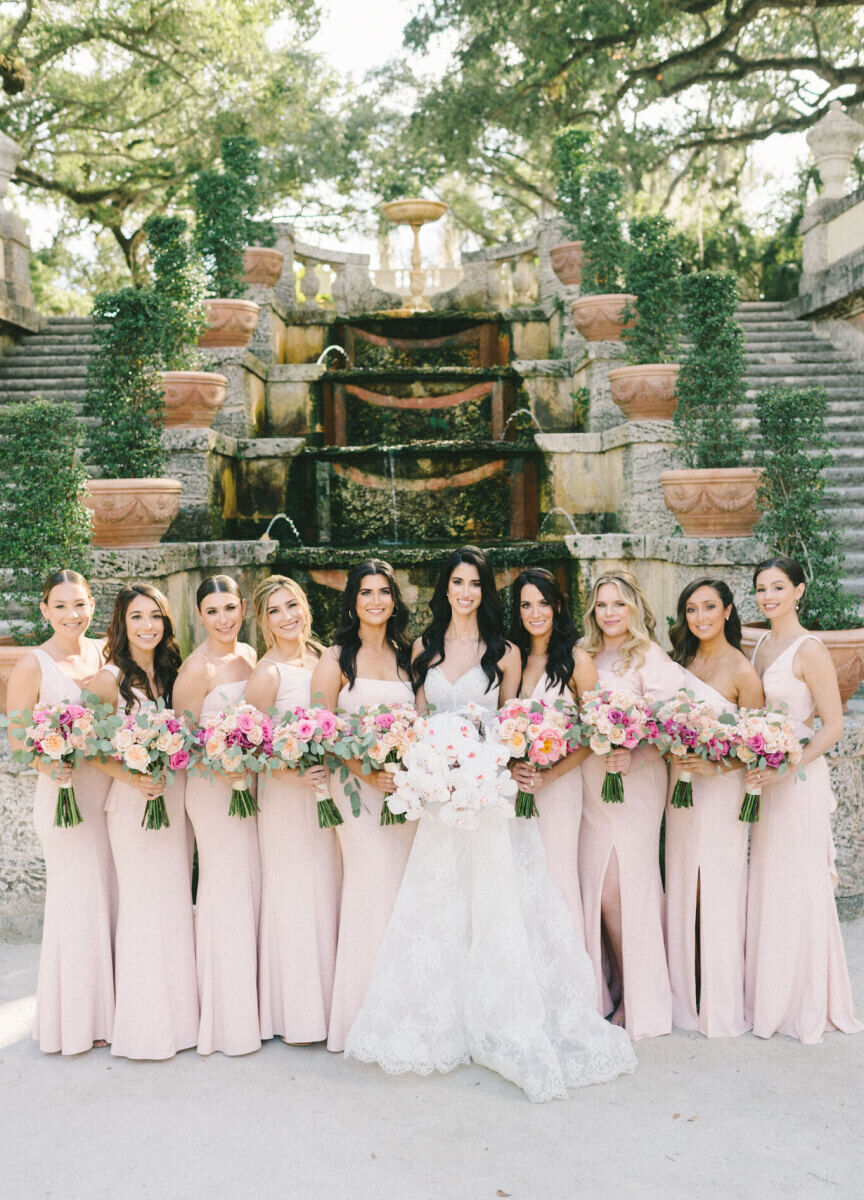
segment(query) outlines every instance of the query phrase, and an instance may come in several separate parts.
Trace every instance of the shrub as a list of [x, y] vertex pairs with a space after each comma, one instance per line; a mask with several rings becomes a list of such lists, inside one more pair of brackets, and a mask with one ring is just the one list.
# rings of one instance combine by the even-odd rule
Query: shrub
[[83, 432], [71, 405], [39, 398], [0, 407], [0, 442], [4, 464], [2, 483], [2, 520], [0, 524], [0, 566], [9, 570], [10, 578], [0, 593], [0, 614], [6, 619], [18, 617], [32, 625], [32, 633], [16, 640], [40, 641], [43, 626], [39, 609], [43, 579], [53, 570], [70, 569], [86, 573], [90, 538], [90, 517], [83, 498], [86, 476], [78, 454]]
[[223, 138], [221, 146], [221, 155], [224, 169], [239, 181], [241, 202], [243, 206], [245, 218], [245, 245], [275, 246], [277, 238], [276, 230], [271, 222], [255, 219], [260, 206], [260, 179], [259, 144], [255, 138], [239, 135]]
[[199, 173], [194, 183], [195, 225], [195, 243], [204, 260], [212, 295], [222, 298], [241, 296], [246, 288], [243, 266], [243, 249], [250, 244], [275, 245], [276, 231], [270, 223], [257, 221], [254, 216], [259, 206], [258, 185], [258, 143], [256, 139], [244, 136], [224, 137], [221, 144], [222, 171], [206, 170]]
[[207, 315], [203, 305], [205, 282], [199, 259], [192, 249], [187, 234], [187, 222], [180, 217], [154, 216], [144, 223], [151, 254], [151, 265], [154, 279], [153, 290], [159, 304], [160, 314], [157, 331], [158, 349], [163, 369], [169, 371], [195, 370], [201, 364], [203, 356], [196, 349], [197, 340], [207, 327]]
[[153, 291], [125, 288], [119, 291], [97, 295], [93, 311], [97, 349], [89, 358], [85, 400], [86, 412], [96, 420], [90, 439], [91, 456], [106, 478], [157, 477], [161, 475], [163, 462], [161, 434], [164, 423], [164, 405], [157, 375], [160, 364], [160, 336], [161, 304]]
[[676, 360], [681, 323], [682, 277], [681, 270], [682, 238], [673, 232], [672, 222], [659, 215], [634, 220], [630, 226], [630, 244], [626, 253], [625, 291], [637, 297], [633, 308], [628, 304], [623, 315], [625, 320], [638, 318], [636, 326], [622, 330], [622, 338], [628, 346], [628, 361], [634, 364], [672, 362]]
[[586, 174], [583, 195], [583, 206], [580, 226], [583, 246], [582, 294], [601, 294], [618, 290], [625, 256], [626, 244], [622, 233], [620, 213], [624, 179], [616, 168], [600, 167], [590, 171]]
[[677, 384], [678, 404], [673, 418], [679, 455], [687, 468], [721, 468], [741, 465], [746, 436], [736, 419], [736, 407], [743, 402], [745, 393], [744, 373], [743, 332], [735, 317], [738, 296], [736, 279], [725, 273], [706, 271], [683, 278], [684, 324], [690, 347], [679, 372]]
[[591, 158], [591, 135], [587, 131], [573, 128], [563, 131], [555, 138], [554, 153], [557, 171], [557, 201], [565, 237], [574, 240], [582, 238], [583, 193], [587, 168]]
[[842, 591], [844, 556], [837, 531], [831, 526], [825, 505], [823, 469], [832, 463], [833, 440], [827, 433], [825, 423], [827, 396], [822, 388], [795, 389], [788, 387], [773, 387], [760, 392], [755, 399], [760, 438], [755, 462], [763, 469], [757, 498], [764, 511], [754, 533], [776, 552], [799, 560], [808, 580], [800, 618], [808, 628], [845, 629], [863, 625], [855, 599]]

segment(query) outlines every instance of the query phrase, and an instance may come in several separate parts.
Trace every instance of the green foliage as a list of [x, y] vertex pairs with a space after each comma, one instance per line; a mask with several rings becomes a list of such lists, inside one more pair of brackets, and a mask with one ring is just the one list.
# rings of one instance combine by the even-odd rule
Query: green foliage
[[736, 409], [745, 396], [743, 334], [735, 315], [738, 298], [737, 284], [732, 276], [718, 272], [706, 271], [685, 277], [683, 284], [684, 324], [690, 347], [679, 373], [677, 387], [678, 402], [674, 417], [677, 445], [681, 459], [688, 468], [719, 468], [739, 466], [745, 442], [745, 433], [736, 420]]
[[3, 518], [0, 522], [0, 565], [11, 572], [0, 593], [0, 616], [25, 620], [33, 625], [33, 641], [42, 640], [37, 631], [43, 628], [39, 608], [42, 581], [52, 570], [69, 569], [86, 572], [91, 520], [83, 499], [86, 476], [78, 455], [82, 432], [71, 404], [54, 402], [41, 397], [0, 407], [0, 449], [4, 465], [1, 490]]
[[160, 477], [163, 465], [161, 434], [164, 423], [164, 406], [157, 376], [160, 365], [162, 305], [156, 293], [145, 289], [127, 288], [97, 296], [93, 311], [96, 328], [97, 349], [89, 358], [85, 402], [86, 412], [97, 420], [89, 439], [92, 458], [107, 478]]
[[554, 144], [554, 154], [557, 171], [557, 201], [562, 220], [565, 237], [575, 241], [581, 238], [584, 200], [585, 176], [592, 157], [591, 150], [592, 139], [590, 133], [582, 129], [570, 128], [561, 132], [556, 138]]
[[222, 142], [221, 156], [225, 172], [234, 176], [238, 183], [238, 188], [244, 212], [244, 245], [275, 246], [277, 237], [275, 228], [271, 222], [256, 219], [256, 214], [261, 206], [259, 164], [259, 144], [256, 138], [238, 135], [224, 138]]
[[242, 296], [246, 288], [243, 266], [243, 251], [245, 247], [245, 213], [242, 182], [233, 174], [211, 170], [200, 172], [194, 183], [195, 223], [195, 244], [203, 259], [208, 278], [210, 294], [221, 299]]
[[205, 286], [200, 262], [191, 248], [187, 234], [187, 222], [181, 217], [153, 216], [144, 224], [149, 243], [154, 293], [159, 304], [160, 315], [155, 332], [163, 370], [169, 371], [194, 370], [200, 366], [203, 357], [195, 348], [199, 337], [207, 327], [208, 321], [203, 302]]
[[753, 532], [776, 552], [800, 561], [808, 581], [800, 618], [808, 628], [837, 629], [859, 627], [862, 623], [855, 599], [842, 591], [844, 556], [837, 531], [832, 528], [825, 503], [823, 470], [832, 464], [833, 439], [828, 435], [825, 424], [827, 396], [822, 388], [795, 389], [787, 387], [773, 387], [760, 392], [755, 399], [760, 434], [756, 462], [763, 470], [757, 499], [764, 512]]
[[635, 220], [630, 225], [630, 244], [627, 251], [625, 275], [625, 291], [636, 296], [635, 308], [628, 307], [623, 314], [625, 321], [637, 316], [637, 325], [623, 330], [622, 337], [628, 348], [628, 361], [633, 364], [674, 362], [676, 358], [680, 333], [683, 276], [681, 272], [682, 240], [674, 231], [672, 222], [659, 214]]
[[618, 291], [625, 257], [626, 248], [621, 225], [621, 206], [623, 190], [623, 177], [615, 167], [598, 167], [588, 172], [585, 178], [582, 200], [581, 230], [584, 257], [581, 286], [583, 295], [609, 293]]

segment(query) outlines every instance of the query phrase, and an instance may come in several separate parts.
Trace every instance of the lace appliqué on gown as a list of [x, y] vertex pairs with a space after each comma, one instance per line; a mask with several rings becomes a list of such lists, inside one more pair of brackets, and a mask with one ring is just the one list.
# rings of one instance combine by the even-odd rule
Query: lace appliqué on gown
[[[635, 1055], [626, 1032], [605, 1022], [596, 1011], [596, 986], [590, 960], [576, 938], [567, 904], [549, 875], [537, 823], [484, 813], [477, 831], [456, 830], [431, 820], [421, 820], [402, 885], [362, 1008], [347, 1037], [346, 1055], [378, 1064], [389, 1073], [447, 1071], [472, 1060], [495, 1071], [520, 1086], [533, 1102], [567, 1097], [567, 1089], [610, 1080], [635, 1068]], [[485, 675], [476, 668], [451, 685], [437, 668], [427, 675], [426, 696], [439, 711], [456, 709], [471, 701], [495, 710], [498, 688], [484, 695]]]

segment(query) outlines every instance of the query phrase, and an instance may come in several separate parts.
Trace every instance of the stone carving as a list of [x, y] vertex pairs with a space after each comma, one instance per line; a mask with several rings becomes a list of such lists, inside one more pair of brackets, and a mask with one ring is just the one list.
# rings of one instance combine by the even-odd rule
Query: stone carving
[[823, 187], [820, 199], [825, 200], [844, 196], [846, 191], [846, 181], [853, 156], [864, 137], [864, 126], [846, 114], [840, 101], [836, 100], [830, 104], [828, 113], [807, 132], [806, 139], [816, 162]]
[[733, 468], [665, 471], [661, 475], [664, 503], [676, 517], [686, 536], [750, 537], [759, 514], [755, 499], [759, 478], [758, 470], [748, 467]]
[[86, 502], [92, 513], [94, 545], [104, 547], [155, 547], [178, 513], [182, 483], [172, 479], [129, 479], [113, 480], [88, 480]]
[[253, 302], [240, 299], [207, 299], [205, 303], [208, 315], [209, 327], [198, 340], [198, 345], [204, 347], [244, 347], [249, 343], [257, 325], [259, 306]]
[[178, 371], [161, 373], [165, 410], [165, 427], [208, 428], [225, 401], [227, 381], [224, 375], [213, 372]]
[[633, 365], [615, 368], [608, 372], [612, 399], [629, 420], [655, 419], [670, 420], [677, 405], [676, 388], [679, 364], [657, 364]]
[[284, 254], [279, 250], [274, 248], [258, 246], [250, 246], [245, 249], [243, 256], [244, 273], [247, 284], [268, 287], [273, 287], [281, 277], [284, 260]]
[[628, 303], [635, 303], [636, 296], [620, 293], [582, 296], [572, 306], [573, 322], [576, 328], [588, 342], [620, 340], [623, 328], [632, 326], [635, 322], [624, 323], [622, 317], [623, 310]]

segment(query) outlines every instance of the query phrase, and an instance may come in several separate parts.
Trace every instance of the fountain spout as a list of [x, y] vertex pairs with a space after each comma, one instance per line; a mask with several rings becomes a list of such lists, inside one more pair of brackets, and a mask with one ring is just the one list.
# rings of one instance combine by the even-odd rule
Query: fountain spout
[[504, 430], [505, 434], [510, 423], [519, 415], [527, 415], [533, 423], [539, 433], [543, 433], [544, 431], [535, 414], [527, 407], [521, 407], [513, 411], [507, 419], [504, 425]]
[[331, 344], [325, 348], [316, 360], [316, 365], [326, 364], [326, 360], [329, 352], [335, 350], [342, 354], [344, 358], [346, 367], [350, 365], [349, 356], [343, 347], [337, 344]]
[[299, 546], [303, 545], [302, 538], [294, 522], [287, 514], [283, 512], [275, 515], [270, 521], [264, 534], [259, 538], [261, 542], [270, 540], [270, 533], [274, 525], [280, 520], [284, 520], [290, 527], [296, 539]]
[[544, 527], [549, 518], [557, 514], [563, 517], [569, 525], [573, 534], [578, 535], [579, 531], [570, 514], [561, 507], [557, 506], [552, 508], [545, 514], [540, 526], [538, 536], [542, 535]]

